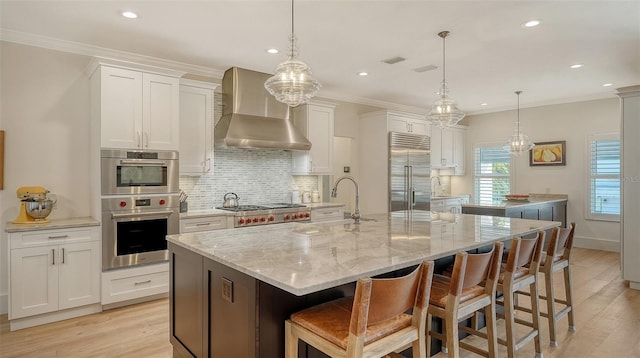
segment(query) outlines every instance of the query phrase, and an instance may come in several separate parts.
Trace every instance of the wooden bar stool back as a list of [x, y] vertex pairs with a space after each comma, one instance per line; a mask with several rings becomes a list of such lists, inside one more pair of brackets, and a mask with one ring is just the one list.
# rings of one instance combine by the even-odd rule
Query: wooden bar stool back
[[[466, 252], [460, 252], [456, 254], [451, 277], [440, 275], [434, 275], [429, 303], [427, 319], [427, 331], [430, 336], [441, 341], [449, 356], [456, 358], [460, 356], [459, 347], [484, 356], [497, 357], [497, 346], [495, 304], [497, 281], [499, 272], [503, 246], [503, 242], [496, 242], [490, 252], [478, 254], [470, 254]], [[459, 331], [458, 323], [474, 314], [477, 310], [485, 310], [487, 331], [486, 335], [480, 335], [488, 340], [488, 350], [483, 350], [477, 347], [459, 341], [458, 335]], [[439, 317], [443, 322], [443, 333], [433, 332], [431, 328], [432, 316]], [[430, 351], [431, 338], [427, 336], [427, 350]], [[472, 329], [467, 333], [476, 334]]]
[[414, 357], [427, 358], [425, 340], [426, 313], [434, 267], [433, 260], [420, 264], [411, 274], [398, 278], [364, 278], [357, 281], [355, 296], [342, 298], [318, 305], [292, 314], [290, 319], [285, 321], [285, 357], [290, 358], [298, 358], [298, 340], [302, 340], [331, 357], [382, 357], [396, 351], [412, 347]]
[[[502, 302], [497, 303], [504, 305], [504, 315], [499, 315], [505, 318], [506, 340], [498, 339], [499, 343], [507, 346], [508, 357], [513, 358], [516, 351], [533, 339], [537, 358], [542, 358], [539, 328], [540, 314], [538, 306], [538, 271], [540, 266], [542, 249], [546, 232], [540, 231], [535, 239], [514, 238], [511, 242], [509, 253], [506, 264], [502, 264], [501, 273], [498, 280], [497, 291], [503, 292]], [[531, 299], [531, 309], [519, 306], [516, 297], [518, 291], [529, 285], [529, 295]], [[515, 328], [516, 323], [531, 327], [531, 330], [518, 340], [516, 339]], [[531, 314], [531, 322], [516, 317], [515, 310], [525, 311]]]
[[[571, 272], [570, 268], [571, 260], [571, 256], [575, 227], [575, 222], [571, 222], [568, 228], [554, 228], [549, 243], [545, 256], [542, 260], [539, 271], [544, 274], [546, 296], [539, 297], [547, 302], [547, 312], [541, 312], [540, 315], [548, 318], [549, 326], [550, 346], [557, 346], [557, 341], [556, 328], [558, 320], [567, 315], [568, 317], [568, 330], [575, 332], [574, 308]], [[554, 273], [561, 270], [563, 271], [563, 280], [565, 292], [565, 299], [559, 299], [555, 297], [554, 286]], [[556, 312], [555, 303], [563, 304], [565, 307]]]

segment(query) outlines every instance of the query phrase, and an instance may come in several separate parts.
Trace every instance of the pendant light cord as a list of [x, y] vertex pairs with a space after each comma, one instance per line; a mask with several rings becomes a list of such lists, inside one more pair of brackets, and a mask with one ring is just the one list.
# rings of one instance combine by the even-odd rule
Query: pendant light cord
[[294, 29], [294, 0], [292, 0], [291, 3], [291, 34], [293, 35], [295, 34]]
[[515, 92], [517, 95], [517, 133], [520, 134], [520, 127], [519, 110], [519, 97], [522, 92], [523, 91], [517, 91]]
[[445, 56], [446, 52], [446, 44], [445, 46], [446, 40], [446, 36], [448, 35], [448, 31], [442, 38], [443, 38], [443, 83], [446, 83], [446, 60]]

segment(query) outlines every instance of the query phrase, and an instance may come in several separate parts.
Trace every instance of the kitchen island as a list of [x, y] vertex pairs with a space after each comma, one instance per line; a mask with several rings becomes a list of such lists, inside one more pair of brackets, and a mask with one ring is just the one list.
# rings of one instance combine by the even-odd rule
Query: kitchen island
[[[563, 194], [531, 194], [527, 200], [504, 200], [496, 204], [490, 205], [469, 203], [462, 205], [462, 213], [468, 214], [483, 215], [499, 216], [537, 220], [557, 221], [561, 223], [562, 227], [567, 227], [567, 206], [568, 196]], [[546, 236], [550, 235], [549, 231]]]
[[[284, 357], [284, 321], [292, 312], [352, 293], [358, 278], [379, 275], [400, 275], [426, 259], [437, 259], [450, 256], [461, 250], [481, 249], [498, 240], [505, 240], [558, 226], [557, 222], [432, 212], [395, 212], [388, 214], [372, 215], [356, 226], [352, 220], [315, 224], [293, 223], [168, 236], [171, 268], [170, 301], [170, 325], [174, 356], [259, 357]], [[301, 357], [324, 357], [309, 346], [300, 350]]]

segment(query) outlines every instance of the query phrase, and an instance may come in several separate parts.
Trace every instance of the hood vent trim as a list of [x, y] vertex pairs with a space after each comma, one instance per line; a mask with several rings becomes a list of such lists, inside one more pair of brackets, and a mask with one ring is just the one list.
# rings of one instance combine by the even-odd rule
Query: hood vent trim
[[252, 149], [308, 150], [311, 148], [311, 144], [305, 137], [293, 124], [289, 117], [289, 106], [279, 102], [264, 89], [264, 81], [272, 75], [234, 67], [225, 72], [222, 83], [222, 93], [223, 115], [214, 128], [214, 142], [216, 147], [224, 147]]

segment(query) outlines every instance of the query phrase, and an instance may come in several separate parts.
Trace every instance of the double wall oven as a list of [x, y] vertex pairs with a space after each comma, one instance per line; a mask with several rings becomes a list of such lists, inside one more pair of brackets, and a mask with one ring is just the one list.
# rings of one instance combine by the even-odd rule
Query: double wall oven
[[102, 261], [103, 271], [119, 268], [166, 261], [168, 257], [166, 235], [179, 233], [179, 196], [178, 151], [155, 151], [102, 149], [101, 154], [102, 232], [103, 256]]

